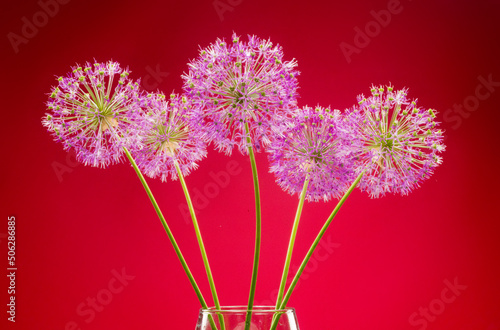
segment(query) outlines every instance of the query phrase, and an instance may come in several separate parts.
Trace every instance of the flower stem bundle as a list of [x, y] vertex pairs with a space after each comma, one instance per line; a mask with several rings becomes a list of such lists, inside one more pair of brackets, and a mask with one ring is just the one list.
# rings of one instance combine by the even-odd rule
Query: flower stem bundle
[[[246, 42], [234, 33], [230, 43], [222, 39], [200, 50], [199, 56], [188, 64], [188, 71], [183, 74], [183, 93], [166, 96], [160, 92], [150, 93], [142, 90], [138, 82], [129, 79], [130, 71], [113, 62], [76, 65], [67, 76], [58, 78], [58, 84], [49, 92], [48, 111], [42, 122], [57, 142], [62, 143], [65, 150], [75, 150], [77, 160], [87, 165], [103, 168], [127, 159], [134, 169], [161, 222], [202, 307], [208, 306], [154, 197], [144, 177], [158, 178], [163, 181], [179, 179], [187, 202], [215, 307], [219, 311], [221, 306], [199, 223], [191, 199], [185, 179], [207, 155], [207, 145], [211, 144], [218, 150], [230, 155], [235, 147], [250, 159], [254, 188], [255, 210], [255, 243], [252, 273], [244, 329], [251, 329], [261, 250], [262, 224], [261, 197], [255, 152], [268, 153], [269, 171], [275, 175], [277, 184], [285, 191], [298, 197], [298, 205], [293, 222], [275, 307], [278, 311], [285, 308], [297, 283], [314, 251], [343, 204], [356, 188], [368, 193], [371, 198], [379, 198], [389, 193], [408, 194], [432, 175], [436, 167], [443, 163], [440, 154], [445, 150], [443, 134], [436, 119], [438, 111], [417, 106], [417, 101], [408, 99], [408, 89], [395, 90], [392, 85], [371, 87], [371, 96], [357, 96], [357, 104], [343, 112], [329, 107], [297, 106], [298, 74], [296, 60], [286, 61], [281, 46], [251, 35]], [[340, 199], [310, 247], [298, 270], [287, 287], [292, 257], [301, 217], [307, 202], [329, 201]], [[224, 318], [210, 318], [212, 329], [225, 330]], [[270, 329], [275, 329], [279, 319], [278, 313]]]

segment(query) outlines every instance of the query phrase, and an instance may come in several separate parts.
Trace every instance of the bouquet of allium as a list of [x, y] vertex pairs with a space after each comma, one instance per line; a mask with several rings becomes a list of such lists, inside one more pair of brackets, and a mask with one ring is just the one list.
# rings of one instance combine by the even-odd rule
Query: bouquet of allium
[[[373, 197], [380, 197], [387, 193], [407, 194], [430, 176], [441, 161], [439, 154], [444, 150], [443, 134], [437, 127], [436, 110], [418, 107], [415, 100], [407, 99], [407, 89], [396, 90], [391, 86], [373, 86], [369, 97], [358, 96], [358, 104], [343, 112], [325, 107], [297, 106], [298, 71], [296, 61], [284, 61], [282, 47], [251, 35], [245, 43], [235, 34], [229, 42], [219, 39], [207, 48], [201, 49], [199, 57], [189, 63], [189, 71], [182, 76], [184, 93], [167, 96], [161, 93], [148, 93], [140, 89], [139, 83], [129, 79], [129, 71], [115, 62], [88, 64], [74, 67], [72, 73], [58, 79], [58, 85], [52, 89], [47, 106], [50, 111], [43, 120], [43, 124], [66, 149], [74, 149], [78, 160], [87, 165], [103, 167], [128, 159], [135, 170], [160, 219], [203, 308], [208, 306], [143, 175], [153, 178], [180, 180], [192, 219], [216, 310], [221, 307], [198, 223], [184, 179], [206, 155], [206, 143], [212, 143], [219, 150], [229, 155], [235, 146], [250, 159], [254, 183], [256, 228], [255, 252], [245, 328], [250, 330], [259, 263], [261, 236], [261, 206], [255, 151], [267, 151], [271, 170], [282, 189], [299, 198], [275, 308], [284, 309], [307, 263], [323, 235], [344, 202], [356, 186]], [[340, 199], [311, 246], [295, 276], [285, 291], [295, 239], [304, 201], [328, 201], [333, 198]], [[215, 318], [210, 319], [212, 328], [225, 329], [224, 319], [219, 316], [217, 327]], [[275, 317], [270, 329], [276, 328], [279, 317]]]

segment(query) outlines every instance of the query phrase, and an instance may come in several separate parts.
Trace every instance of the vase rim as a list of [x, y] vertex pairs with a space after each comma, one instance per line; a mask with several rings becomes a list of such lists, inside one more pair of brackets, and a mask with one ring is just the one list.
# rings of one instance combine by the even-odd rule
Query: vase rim
[[228, 306], [220, 306], [220, 308], [212, 307], [205, 308], [201, 308], [199, 312], [208, 313], [218, 312], [227, 313], [246, 313], [249, 311], [254, 312], [258, 312], [263, 313], [261, 312], [282, 313], [293, 312], [296, 310], [291, 307], [287, 307], [280, 309], [276, 309], [276, 306], [259, 305], [255, 306], [250, 310], [248, 310], [248, 306], [244, 305], [232, 305]]

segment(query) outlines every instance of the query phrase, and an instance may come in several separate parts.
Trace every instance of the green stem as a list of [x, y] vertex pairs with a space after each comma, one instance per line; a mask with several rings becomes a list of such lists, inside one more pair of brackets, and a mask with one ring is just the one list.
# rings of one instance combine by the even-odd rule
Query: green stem
[[[208, 307], [198, 286], [184, 258], [176, 241], [151, 191], [144, 177], [138, 167], [134, 159], [126, 147], [123, 147], [124, 151], [127, 157], [132, 165], [138, 176], [163, 226], [182, 266], [203, 308], [207, 309]], [[211, 320], [214, 329], [216, 329], [214, 322]]]
[[[280, 306], [283, 296], [289, 271], [292, 255], [294, 244], [303, 207], [309, 182], [309, 177], [306, 177], [300, 197], [290, 238], [286, 258], [279, 290], [276, 302], [276, 310], [278, 310]], [[273, 330], [277, 327], [281, 314], [277, 312], [273, 317], [271, 326], [271, 330]]]
[[304, 182], [303, 188], [300, 197], [299, 202], [296, 213], [292, 230], [289, 242], [287, 254], [283, 271], [280, 286], [276, 303], [276, 309], [278, 309], [281, 303], [283, 296], [285, 288], [289, 270], [295, 241], [301, 215], [309, 181], [309, 177], [307, 177]]
[[364, 174], [363, 170], [358, 176], [337, 204], [335, 208], [320, 231], [315, 240], [311, 246], [306, 256], [301, 264], [286, 293], [286, 294], [281, 303], [280, 308], [281, 309], [285, 308], [288, 301], [300, 277], [319, 242], [322, 237], [345, 201], [349, 196], [358, 184]]
[[246, 317], [245, 326], [245, 330], [249, 330], [251, 322], [251, 317], [254, 301], [256, 286], [259, 262], [260, 256], [261, 234], [261, 217], [260, 194], [259, 184], [255, 156], [254, 154], [249, 131], [248, 123], [245, 123], [245, 127], [247, 138], [248, 150], [251, 164], [253, 179], [255, 198], [256, 220], [256, 233], [255, 244], [254, 259], [250, 291], [247, 310], [248, 310]]
[[[215, 285], [206, 251], [201, 234], [198, 222], [195, 214], [194, 209], [190, 195], [182, 173], [177, 161], [174, 161], [175, 167], [177, 171], [178, 175], [188, 206], [192, 220], [198, 242], [207, 275], [213, 298], [216, 309], [220, 311], [220, 306]], [[225, 329], [224, 321], [222, 315], [219, 315], [221, 330]]]

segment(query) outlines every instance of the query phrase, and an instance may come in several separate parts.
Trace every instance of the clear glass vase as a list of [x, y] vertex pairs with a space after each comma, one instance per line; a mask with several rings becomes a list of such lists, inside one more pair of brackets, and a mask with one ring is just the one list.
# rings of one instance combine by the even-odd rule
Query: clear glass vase
[[[211, 308], [207, 309], [200, 309], [198, 321], [196, 326], [196, 330], [282, 330], [299, 330], [299, 326], [297, 320], [294, 308], [286, 308], [278, 311], [274, 306], [256, 306], [250, 311], [247, 310], [247, 306], [225, 306], [220, 309]], [[251, 315], [250, 320], [250, 326], [246, 328], [246, 323], [247, 315]]]

